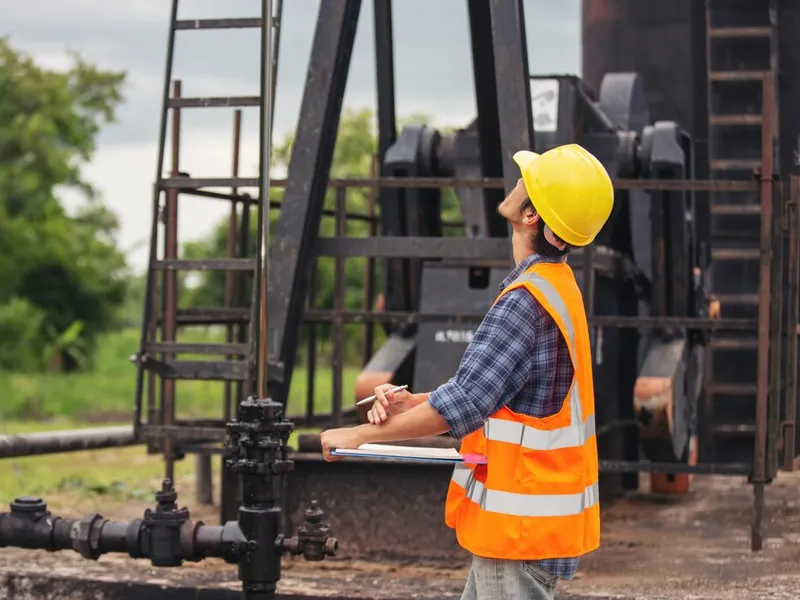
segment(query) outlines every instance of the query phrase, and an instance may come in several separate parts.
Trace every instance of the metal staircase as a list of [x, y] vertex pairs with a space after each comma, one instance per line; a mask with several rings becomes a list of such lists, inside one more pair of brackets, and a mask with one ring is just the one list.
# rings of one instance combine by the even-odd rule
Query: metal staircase
[[[753, 178], [761, 168], [762, 126], [762, 90], [764, 73], [772, 72], [777, 83], [777, 26], [774, 0], [706, 0], [706, 9], [710, 175], [715, 179], [734, 179]], [[742, 443], [753, 438], [755, 427], [757, 341], [755, 332], [731, 331], [714, 335], [710, 345], [710, 379], [702, 412], [701, 453], [706, 453], [705, 460], [748, 460], [752, 453], [753, 443]], [[712, 256], [711, 293], [719, 300], [722, 318], [753, 318], [757, 316], [759, 276], [759, 234], [761, 226], [761, 208], [758, 193], [718, 192], [712, 195]], [[774, 128], [772, 143], [776, 148], [778, 128]]]
[[[164, 453], [166, 477], [173, 478], [174, 461], [186, 452], [203, 444], [219, 442], [224, 435], [224, 425], [242, 397], [254, 393], [256, 381], [255, 346], [258, 334], [253, 325], [258, 314], [257, 274], [264, 237], [259, 234], [254, 255], [248, 236], [252, 205], [259, 206], [258, 224], [262, 225], [262, 209], [269, 185], [261, 186], [261, 178], [239, 178], [238, 159], [235, 148], [233, 176], [229, 178], [199, 178], [181, 171], [179, 163], [180, 112], [186, 109], [236, 109], [235, 124], [241, 126], [241, 107], [257, 107], [260, 113], [262, 138], [259, 150], [261, 174], [266, 173], [269, 155], [263, 148], [271, 130], [282, 2], [278, 1], [271, 15], [272, 2], [262, 1], [260, 18], [178, 19], [178, 0], [172, 0], [154, 194], [150, 252], [140, 346], [135, 358], [137, 368], [134, 425], [136, 434], [149, 442], [149, 450]], [[202, 30], [261, 29], [262, 50], [260, 95], [249, 97], [212, 97], [186, 98], [181, 96], [180, 82], [172, 82], [176, 38]], [[177, 234], [178, 201], [181, 194], [193, 203], [226, 200], [232, 204], [227, 257], [192, 260], [180, 258]], [[184, 380], [224, 381], [225, 393], [220, 399], [220, 418], [201, 421], [179, 420], [176, 416], [176, 382]], [[195, 308], [179, 308], [179, 273], [218, 271], [226, 273], [226, 296], [224, 305]], [[179, 338], [186, 326], [224, 326], [225, 343], [185, 342]], [[171, 126], [172, 166], [165, 170], [168, 122]], [[280, 380], [280, 365], [271, 364], [267, 373]], [[267, 64], [267, 44], [274, 48], [272, 64]], [[243, 194], [239, 189], [258, 188], [258, 195]], [[229, 193], [209, 190], [209, 188], [231, 188]]]

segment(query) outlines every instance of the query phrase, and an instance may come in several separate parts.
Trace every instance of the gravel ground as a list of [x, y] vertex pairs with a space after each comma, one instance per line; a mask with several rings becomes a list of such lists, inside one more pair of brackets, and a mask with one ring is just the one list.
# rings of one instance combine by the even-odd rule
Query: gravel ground
[[[765, 549], [759, 553], [751, 553], [749, 537], [752, 508], [752, 488], [739, 478], [709, 477], [696, 479], [693, 491], [684, 498], [660, 499], [643, 494], [624, 499], [604, 509], [602, 547], [584, 558], [575, 581], [561, 583], [556, 597], [566, 600], [578, 598], [632, 600], [761, 600], [797, 600], [800, 596], [800, 473], [783, 474], [766, 490]], [[214, 560], [177, 569], [153, 569], [148, 563], [106, 555], [96, 562], [84, 561], [73, 553], [49, 554], [37, 551], [2, 549], [0, 553], [0, 599], [19, 600], [81, 600], [85, 597], [95, 600], [114, 600], [118, 597], [96, 591], [66, 595], [63, 582], [80, 578], [121, 583], [146, 581], [160, 589], [194, 588], [213, 591], [211, 598], [237, 598], [236, 568]], [[458, 600], [466, 572], [464, 565], [375, 564], [345, 559], [310, 564], [297, 560], [286, 560], [279, 589], [283, 594], [325, 598], [343, 597], [382, 600], [410, 598]], [[115, 514], [119, 519], [139, 516], [142, 504], [130, 505], [130, 514]], [[52, 586], [41, 584], [43, 578], [53, 578]], [[30, 581], [22, 592], [22, 581]]]

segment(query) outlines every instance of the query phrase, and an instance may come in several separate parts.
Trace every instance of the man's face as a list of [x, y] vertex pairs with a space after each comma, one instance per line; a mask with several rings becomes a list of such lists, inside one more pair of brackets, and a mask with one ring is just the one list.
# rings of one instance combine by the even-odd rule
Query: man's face
[[522, 178], [520, 178], [515, 186], [502, 202], [498, 205], [497, 210], [498, 214], [513, 224], [521, 221], [523, 216], [520, 209], [523, 203], [527, 197], [527, 193]]
[[538, 214], [529, 206], [523, 210], [523, 204], [528, 196], [522, 179], [520, 178], [516, 185], [502, 202], [498, 205], [497, 210], [498, 214], [506, 219], [512, 226], [512, 245], [521, 240], [531, 240], [536, 229], [539, 218]]

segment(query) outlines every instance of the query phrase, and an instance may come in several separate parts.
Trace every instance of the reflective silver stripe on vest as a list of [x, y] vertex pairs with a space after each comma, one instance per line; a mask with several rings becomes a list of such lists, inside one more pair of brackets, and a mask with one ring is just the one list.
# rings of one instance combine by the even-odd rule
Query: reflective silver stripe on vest
[[596, 504], [599, 499], [599, 488], [596, 482], [586, 487], [583, 492], [572, 494], [557, 494], [535, 495], [517, 493], [486, 489], [484, 485], [475, 479], [470, 469], [466, 465], [460, 464], [455, 467], [452, 478], [453, 482], [465, 489], [466, 495], [469, 500], [479, 505], [483, 510], [518, 517], [554, 517], [578, 515]]
[[544, 451], [583, 446], [589, 438], [595, 434], [595, 415], [590, 415], [584, 423], [550, 430], [544, 430], [525, 425], [519, 422], [493, 418], [488, 419], [484, 425], [483, 433], [487, 440], [517, 444], [527, 449]]
[[466, 465], [462, 463], [456, 463], [452, 477], [452, 481], [461, 487], [465, 489], [467, 488], [469, 481], [473, 476], [472, 470]]

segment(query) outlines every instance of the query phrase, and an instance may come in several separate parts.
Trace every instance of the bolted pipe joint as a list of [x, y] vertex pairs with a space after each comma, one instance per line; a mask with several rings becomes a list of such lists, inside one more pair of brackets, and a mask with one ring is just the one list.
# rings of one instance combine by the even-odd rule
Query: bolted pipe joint
[[311, 501], [309, 506], [305, 511], [306, 520], [298, 530], [298, 535], [288, 538], [282, 538], [278, 542], [282, 551], [286, 551], [293, 555], [302, 555], [306, 561], [320, 561], [327, 557], [332, 557], [336, 555], [338, 548], [338, 540], [331, 536], [331, 529], [329, 524], [323, 521], [324, 513], [316, 501]]
[[100, 539], [101, 532], [106, 521], [100, 514], [92, 513], [85, 516], [80, 520], [73, 523], [71, 530], [71, 537], [74, 550], [79, 553], [82, 557], [91, 560], [97, 560], [101, 554]]

